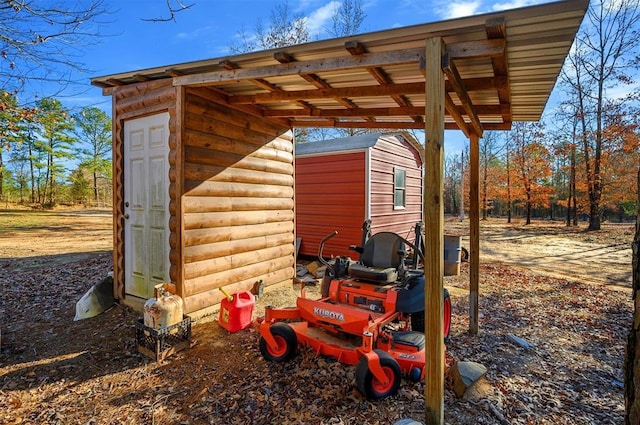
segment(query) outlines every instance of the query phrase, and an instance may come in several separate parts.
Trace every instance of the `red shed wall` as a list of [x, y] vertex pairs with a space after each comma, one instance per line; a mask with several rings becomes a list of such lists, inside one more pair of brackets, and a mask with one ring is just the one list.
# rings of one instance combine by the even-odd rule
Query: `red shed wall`
[[348, 245], [360, 244], [362, 224], [366, 213], [366, 152], [356, 152], [354, 153], [334, 154], [297, 158], [295, 164], [295, 182], [296, 236], [302, 239], [299, 254], [316, 257], [320, 240], [335, 229], [339, 234], [332, 238], [325, 246], [324, 255], [349, 255], [353, 256], [354, 252], [348, 250]]
[[[395, 232], [402, 236], [407, 237], [416, 223], [422, 219], [422, 161], [418, 152], [415, 147], [400, 137], [381, 137], [371, 150], [370, 195], [370, 217], [372, 221], [372, 233], [387, 231]], [[406, 207], [402, 209], [394, 209], [394, 167], [400, 167], [406, 169]], [[412, 232], [410, 240], [414, 238]]]

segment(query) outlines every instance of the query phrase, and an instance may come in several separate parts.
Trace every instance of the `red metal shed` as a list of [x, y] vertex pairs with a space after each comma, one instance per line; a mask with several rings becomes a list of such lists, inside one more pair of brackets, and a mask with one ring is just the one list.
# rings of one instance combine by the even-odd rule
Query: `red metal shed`
[[360, 243], [362, 225], [365, 219], [372, 219], [372, 233], [390, 230], [406, 237], [422, 217], [422, 186], [423, 148], [408, 132], [391, 133], [372, 133], [358, 136], [315, 142], [300, 143], [295, 145], [295, 180], [296, 236], [301, 239], [299, 255], [316, 256], [320, 240], [335, 229], [339, 233], [325, 245], [325, 255], [355, 255], [347, 246]]

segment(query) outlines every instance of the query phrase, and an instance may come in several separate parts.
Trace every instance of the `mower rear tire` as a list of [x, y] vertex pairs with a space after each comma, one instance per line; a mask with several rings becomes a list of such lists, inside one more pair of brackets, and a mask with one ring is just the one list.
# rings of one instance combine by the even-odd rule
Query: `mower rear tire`
[[396, 393], [400, 387], [401, 381], [401, 370], [397, 361], [390, 355], [384, 351], [376, 349], [375, 352], [379, 357], [381, 366], [390, 381], [385, 384], [376, 379], [368, 366], [368, 360], [366, 356], [363, 356], [358, 363], [356, 369], [356, 383], [359, 391], [364, 394], [367, 398], [375, 400], [383, 399]]
[[[446, 288], [443, 288], [443, 317], [444, 323], [443, 332], [445, 340], [448, 340], [450, 332], [451, 326], [451, 319], [452, 311], [450, 294]], [[411, 313], [411, 329], [415, 331], [424, 332], [425, 326], [425, 314], [424, 310], [419, 312]]]
[[451, 323], [452, 311], [452, 307], [450, 295], [447, 289], [443, 287], [443, 321], [444, 319], [443, 328], [443, 333], [445, 342], [448, 342], [450, 337]]
[[277, 322], [270, 326], [270, 330], [277, 344], [277, 348], [275, 349], [268, 344], [264, 337], [261, 337], [259, 341], [260, 352], [266, 360], [278, 362], [284, 362], [290, 360], [295, 355], [297, 344], [297, 337], [292, 327], [285, 323]]
[[461, 253], [460, 258], [461, 256], [461, 262], [469, 262], [469, 252], [465, 247], [461, 247]]

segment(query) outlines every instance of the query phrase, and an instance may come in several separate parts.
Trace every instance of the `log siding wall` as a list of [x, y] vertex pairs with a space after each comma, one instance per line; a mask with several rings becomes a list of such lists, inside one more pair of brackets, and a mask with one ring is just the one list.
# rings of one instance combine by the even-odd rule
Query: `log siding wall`
[[286, 128], [267, 123], [244, 113], [228, 109], [224, 104], [217, 103], [215, 94], [204, 87], [186, 89], [182, 141], [184, 153], [183, 240], [183, 297], [187, 314], [204, 309], [221, 302], [223, 295], [218, 289], [223, 286], [230, 292], [249, 289], [260, 279], [267, 286], [285, 282], [294, 277], [294, 238], [293, 141]]
[[129, 85], [112, 90], [113, 112], [114, 216], [114, 296], [124, 299], [124, 243], [123, 208], [124, 198], [123, 133], [124, 121], [163, 112], [169, 112], [169, 212], [170, 278], [185, 301], [185, 312], [197, 318], [220, 302], [223, 295], [218, 289], [223, 286], [231, 293], [252, 287], [256, 281], [262, 280], [265, 286], [286, 282], [294, 277], [294, 236], [293, 141], [286, 127], [265, 122], [249, 114], [227, 108], [215, 93], [205, 88], [173, 87], [171, 79]]

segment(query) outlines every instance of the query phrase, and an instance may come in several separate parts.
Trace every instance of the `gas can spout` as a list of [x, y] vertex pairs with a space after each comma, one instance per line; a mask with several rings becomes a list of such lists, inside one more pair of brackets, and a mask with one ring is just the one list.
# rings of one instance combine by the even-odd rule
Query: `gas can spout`
[[226, 299], [230, 302], [232, 302], [233, 298], [223, 287], [220, 287], [219, 290], [225, 295]]

